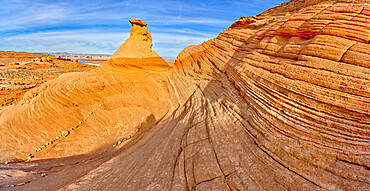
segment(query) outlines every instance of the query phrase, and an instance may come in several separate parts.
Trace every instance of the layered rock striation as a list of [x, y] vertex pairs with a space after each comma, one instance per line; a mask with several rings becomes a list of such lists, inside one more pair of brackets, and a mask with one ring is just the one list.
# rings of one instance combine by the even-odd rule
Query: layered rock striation
[[[216, 38], [197, 46], [186, 49], [179, 55], [175, 65], [180, 73], [195, 77], [206, 72], [208, 76], [217, 76], [216, 81], [228, 80], [237, 91], [236, 96], [226, 92], [224, 97], [210, 103], [212, 107], [207, 110], [209, 121], [218, 120], [206, 125], [210, 144], [215, 158], [214, 163], [220, 170], [218, 174], [208, 175], [206, 170], [199, 174], [207, 175], [203, 184], [193, 165], [188, 166], [186, 161], [193, 163], [198, 154], [193, 156], [194, 151], [187, 152], [187, 148], [194, 148], [194, 144], [185, 144], [185, 172], [187, 179], [193, 173], [193, 181], [187, 180], [187, 188], [198, 188], [202, 185], [219, 184], [233, 190], [247, 190], [251, 189], [264, 190], [286, 189], [291, 190], [325, 189], [366, 190], [369, 185], [368, 181], [370, 160], [369, 153], [370, 101], [369, 97], [370, 63], [370, 18], [368, 1], [291, 1], [253, 17], [243, 17]], [[213, 88], [204, 87], [203, 92], [221, 94]], [[242, 101], [234, 101], [235, 97], [242, 98]], [[199, 150], [207, 148], [203, 146]]]
[[[168, 112], [173, 107], [177, 107], [178, 103], [168, 78], [169, 72], [167, 63], [151, 49], [151, 39], [150, 34], [140, 20], [129, 20], [133, 24], [131, 36], [117, 51], [110, 60], [93, 70], [83, 73], [67, 73], [57, 79], [49, 81], [40, 87], [26, 93], [22, 101], [15, 106], [8, 109], [1, 114], [0, 121], [1, 134], [0, 139], [0, 161], [6, 161], [31, 160], [79, 155], [104, 148], [124, 139], [129, 139], [135, 134], [146, 124], [151, 124]], [[61, 134], [65, 131], [70, 132], [67, 137]]]
[[[86, 127], [79, 127], [77, 133], [71, 132], [47, 152], [51, 155], [35, 155], [35, 159], [69, 156], [85, 153], [90, 153], [100, 147], [107, 149], [99, 155], [94, 155], [82, 164], [69, 162], [78, 159], [65, 159], [63, 170], [53, 172], [41, 182], [37, 180], [25, 185], [24, 189], [43, 188], [47, 189], [78, 190], [365, 190], [369, 189], [370, 101], [370, 45], [370, 1], [334, 0], [330, 1], [318, 0], [293, 0], [253, 17], [242, 17], [216, 38], [197, 46], [190, 46], [179, 54], [173, 68], [164, 65], [158, 55], [151, 52], [151, 38], [146, 29], [146, 24], [138, 20], [131, 20], [133, 35], [120, 48], [105, 65], [82, 76], [72, 74], [53, 81], [39, 89], [36, 98], [27, 106], [18, 105], [4, 112], [0, 119], [2, 131], [9, 132], [0, 141], [2, 152], [19, 157], [19, 153], [29, 153], [31, 146], [42, 143], [35, 141], [63, 131], [65, 126], [72, 126], [84, 116], [90, 116]], [[121, 140], [125, 136], [125, 145], [105, 147], [104, 141]], [[60, 177], [58, 185], [47, 183], [56, 177]], [[41, 161], [37, 170], [47, 169]], [[136, 132], [127, 139], [125, 132]], [[73, 168], [74, 172], [67, 177], [63, 176]], [[128, 50], [127, 45], [138, 47]], [[70, 148], [66, 145], [73, 145], [78, 149]], [[25, 100], [34, 94], [29, 93]]]

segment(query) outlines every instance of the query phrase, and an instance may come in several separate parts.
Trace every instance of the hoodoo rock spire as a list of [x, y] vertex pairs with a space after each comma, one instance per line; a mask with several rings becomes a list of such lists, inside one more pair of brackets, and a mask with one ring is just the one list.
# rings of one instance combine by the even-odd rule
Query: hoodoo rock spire
[[160, 70], [167, 70], [168, 65], [156, 52], [152, 50], [152, 38], [150, 33], [147, 29], [147, 24], [143, 21], [139, 19], [131, 19], [128, 21], [132, 24], [130, 36], [120, 47], [112, 56], [107, 64], [102, 65], [102, 68], [111, 67], [130, 69], [136, 69], [153, 70], [153, 71]]

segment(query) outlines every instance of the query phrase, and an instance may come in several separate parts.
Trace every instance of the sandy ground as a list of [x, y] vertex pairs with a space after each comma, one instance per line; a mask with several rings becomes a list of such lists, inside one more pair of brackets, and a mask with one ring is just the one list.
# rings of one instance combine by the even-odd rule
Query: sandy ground
[[[0, 108], [16, 104], [23, 96], [26, 92], [52, 79], [56, 78], [65, 73], [74, 72], [81, 72], [90, 70], [97, 67], [92, 65], [74, 64], [70, 61], [66, 60], [61, 60], [54, 57], [40, 54], [17, 52], [0, 52]], [[53, 60], [49, 62], [34, 62], [31, 60], [38, 57], [48, 57]]]

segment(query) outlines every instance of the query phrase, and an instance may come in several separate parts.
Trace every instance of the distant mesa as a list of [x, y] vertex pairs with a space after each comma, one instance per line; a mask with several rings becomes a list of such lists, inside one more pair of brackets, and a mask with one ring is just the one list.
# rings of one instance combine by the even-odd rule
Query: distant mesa
[[40, 57], [38, 57], [31, 59], [33, 62], [41, 62], [42, 61]]
[[52, 62], [53, 61], [52, 58], [48, 57], [35, 57], [37, 58], [32, 58], [31, 61], [34, 62]]

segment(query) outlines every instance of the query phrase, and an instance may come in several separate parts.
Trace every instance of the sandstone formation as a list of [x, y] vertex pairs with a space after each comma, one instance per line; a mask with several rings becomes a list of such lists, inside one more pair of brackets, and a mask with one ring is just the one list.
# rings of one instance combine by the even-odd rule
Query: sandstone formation
[[52, 58], [48, 57], [35, 57], [37, 58], [32, 58], [31, 61], [36, 62], [52, 62], [53, 61]]
[[31, 61], [36, 62], [41, 62], [42, 61], [40, 57], [36, 57], [36, 58], [31, 59]]
[[[67, 64], [71, 62], [69, 61], [60, 60], [54, 57], [49, 57], [42, 54], [19, 52], [0, 52], [0, 110], [5, 109], [5, 107], [18, 103], [26, 92], [50, 80], [58, 77], [63, 73], [87, 71], [97, 67], [81, 64], [73, 65]], [[33, 61], [37, 58], [46, 58], [49, 62], [37, 62]]]
[[139, 70], [162, 71], [168, 71], [168, 64], [155, 52], [151, 49], [152, 45], [152, 38], [146, 27], [148, 25], [140, 19], [131, 19], [129, 20], [132, 25], [131, 29], [130, 38], [126, 40], [112, 56], [108, 62], [102, 64], [100, 68], [103, 70], [110, 70], [111, 67], [114, 71], [118, 68], [125, 70]]
[[[55, 80], [50, 81], [38, 88], [33, 89], [25, 94], [23, 99], [17, 106], [7, 109], [0, 117], [0, 126], [3, 133], [0, 142], [4, 143], [0, 149], [0, 160], [14, 161], [26, 159], [30, 153], [36, 159], [50, 158], [70, 156], [87, 153], [91, 151], [98, 150], [119, 140], [130, 137], [146, 124], [155, 122], [154, 118], [159, 119], [177, 104], [176, 95], [172, 93], [174, 89], [167, 89], [171, 86], [168, 77], [168, 64], [151, 49], [151, 40], [147, 44], [149, 34], [144, 26], [139, 28], [133, 23], [131, 36], [121, 47], [108, 62], [104, 63], [97, 69], [84, 73], [68, 73]], [[61, 134], [65, 131], [70, 131], [67, 137]], [[131, 65], [134, 63], [141, 64], [137, 66]], [[74, 67], [79, 63], [73, 62]], [[128, 51], [123, 47], [130, 47]], [[136, 51], [130, 53], [132, 49]]]
[[[10, 173], [21, 171], [15, 178], [0, 179], [0, 185], [6, 186], [22, 184], [19, 189], [104, 190], [368, 190], [370, 186], [370, 159], [369, 155], [370, 137], [370, 5], [368, 0], [293, 0], [253, 17], [242, 17], [216, 38], [197, 46], [191, 46], [183, 50], [178, 56], [173, 67], [169, 67], [152, 49], [151, 37], [144, 22], [137, 20], [130, 20], [133, 26], [130, 37], [107, 62], [96, 69], [82, 75], [68, 74], [50, 82], [33, 91], [27, 93], [22, 103], [8, 109], [2, 113], [0, 120], [1, 131], [5, 133], [0, 136], [0, 160], [7, 161], [27, 158], [34, 162], [6, 165]], [[67, 156], [73, 157], [47, 161], [37, 161], [37, 159], [54, 158]], [[41, 178], [33, 174], [41, 171], [48, 175]], [[68, 136], [61, 135], [67, 130]]]

